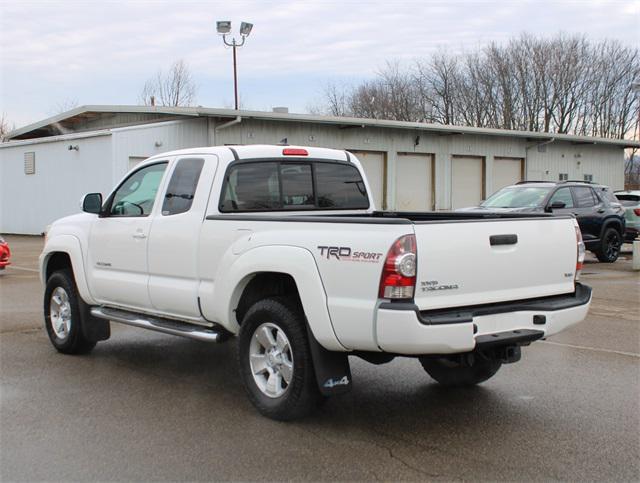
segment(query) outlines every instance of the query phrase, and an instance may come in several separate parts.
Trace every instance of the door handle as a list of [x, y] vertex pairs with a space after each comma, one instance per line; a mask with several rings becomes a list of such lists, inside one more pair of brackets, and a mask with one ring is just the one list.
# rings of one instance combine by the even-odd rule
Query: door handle
[[132, 235], [133, 238], [138, 239], [145, 239], [148, 237], [143, 233], [136, 233]]
[[514, 245], [518, 243], [518, 238], [516, 234], [507, 234], [503, 235], [490, 235], [490, 246], [509, 245]]

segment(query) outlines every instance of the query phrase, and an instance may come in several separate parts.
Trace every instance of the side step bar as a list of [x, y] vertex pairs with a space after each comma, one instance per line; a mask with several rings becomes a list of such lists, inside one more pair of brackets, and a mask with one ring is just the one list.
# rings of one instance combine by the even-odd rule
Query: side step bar
[[92, 316], [103, 319], [132, 326], [169, 334], [207, 342], [222, 342], [225, 338], [222, 333], [214, 330], [182, 322], [175, 321], [117, 309], [104, 307], [93, 307], [90, 312]]

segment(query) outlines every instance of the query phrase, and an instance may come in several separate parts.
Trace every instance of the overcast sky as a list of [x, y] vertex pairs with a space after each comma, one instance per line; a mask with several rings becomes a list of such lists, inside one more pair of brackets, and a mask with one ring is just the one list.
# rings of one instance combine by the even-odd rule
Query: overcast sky
[[288, 106], [292, 112], [303, 112], [321, 99], [322, 87], [329, 81], [350, 83], [371, 77], [386, 60], [397, 59], [409, 62], [440, 48], [471, 50], [490, 41], [503, 41], [524, 31], [549, 36], [558, 32], [583, 33], [593, 39], [614, 38], [632, 46], [640, 46], [640, 0], [548, 1], [544, 0], [466, 1], [349, 0], [335, 1], [186, 1], [158, 2], [65, 1], [37, 2], [0, 0], [0, 109], [17, 127], [49, 116], [68, 103], [91, 104], [135, 104], [145, 80], [180, 57], [190, 65], [198, 87], [197, 104], [209, 107], [232, 107], [233, 97], [231, 53], [215, 33], [215, 20], [232, 20], [236, 29], [242, 20], [254, 23], [254, 30], [239, 53], [240, 92], [244, 108], [269, 111], [273, 106]]

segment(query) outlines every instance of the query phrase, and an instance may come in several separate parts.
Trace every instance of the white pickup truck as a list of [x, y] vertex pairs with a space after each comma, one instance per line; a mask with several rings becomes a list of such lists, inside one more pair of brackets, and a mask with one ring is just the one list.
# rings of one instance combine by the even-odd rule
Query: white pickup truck
[[41, 280], [45, 284], [44, 313], [46, 329], [54, 347], [62, 353], [85, 353], [110, 336], [110, 321], [210, 342], [221, 342], [236, 336], [240, 375], [252, 403], [262, 414], [277, 419], [292, 419], [306, 414], [325, 397], [351, 389], [349, 354], [379, 365], [398, 356], [416, 357], [430, 376], [444, 385], [473, 385], [491, 378], [503, 364], [520, 360], [520, 347], [563, 330], [585, 319], [591, 299], [591, 289], [577, 281], [585, 253], [579, 230], [571, 215], [426, 212], [412, 213], [376, 211], [359, 160], [348, 152], [323, 148], [257, 145], [180, 150], [151, 157], [129, 173], [105, 199], [93, 192], [82, 199], [83, 213], [60, 219], [50, 227], [40, 259]]

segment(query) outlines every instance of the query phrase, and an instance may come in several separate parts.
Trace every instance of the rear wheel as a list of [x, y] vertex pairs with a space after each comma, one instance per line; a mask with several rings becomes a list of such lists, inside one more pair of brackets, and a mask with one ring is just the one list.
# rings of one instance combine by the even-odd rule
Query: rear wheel
[[292, 302], [285, 298], [277, 297], [262, 300], [254, 304], [247, 312], [242, 322], [238, 340], [238, 361], [244, 386], [252, 403], [261, 414], [276, 420], [290, 420], [302, 417], [310, 412], [320, 403], [321, 399], [315, 377], [303, 314]]
[[608, 263], [612, 263], [616, 261], [618, 257], [622, 243], [622, 238], [619, 232], [614, 228], [607, 228], [604, 233], [601, 243], [601, 247], [594, 252], [600, 262]]
[[89, 341], [84, 335], [82, 329], [82, 323], [79, 298], [72, 273], [68, 270], [62, 270], [53, 273], [47, 281], [44, 298], [44, 306], [45, 326], [52, 345], [60, 352], [67, 354], [80, 354], [90, 352], [95, 346], [97, 342]]
[[501, 361], [493, 359], [488, 359], [478, 354], [471, 353], [461, 355], [436, 357], [432, 356], [421, 357], [420, 362], [426, 372], [435, 380], [439, 383], [446, 386], [469, 386], [481, 383], [489, 379], [495, 375], [502, 365]]

